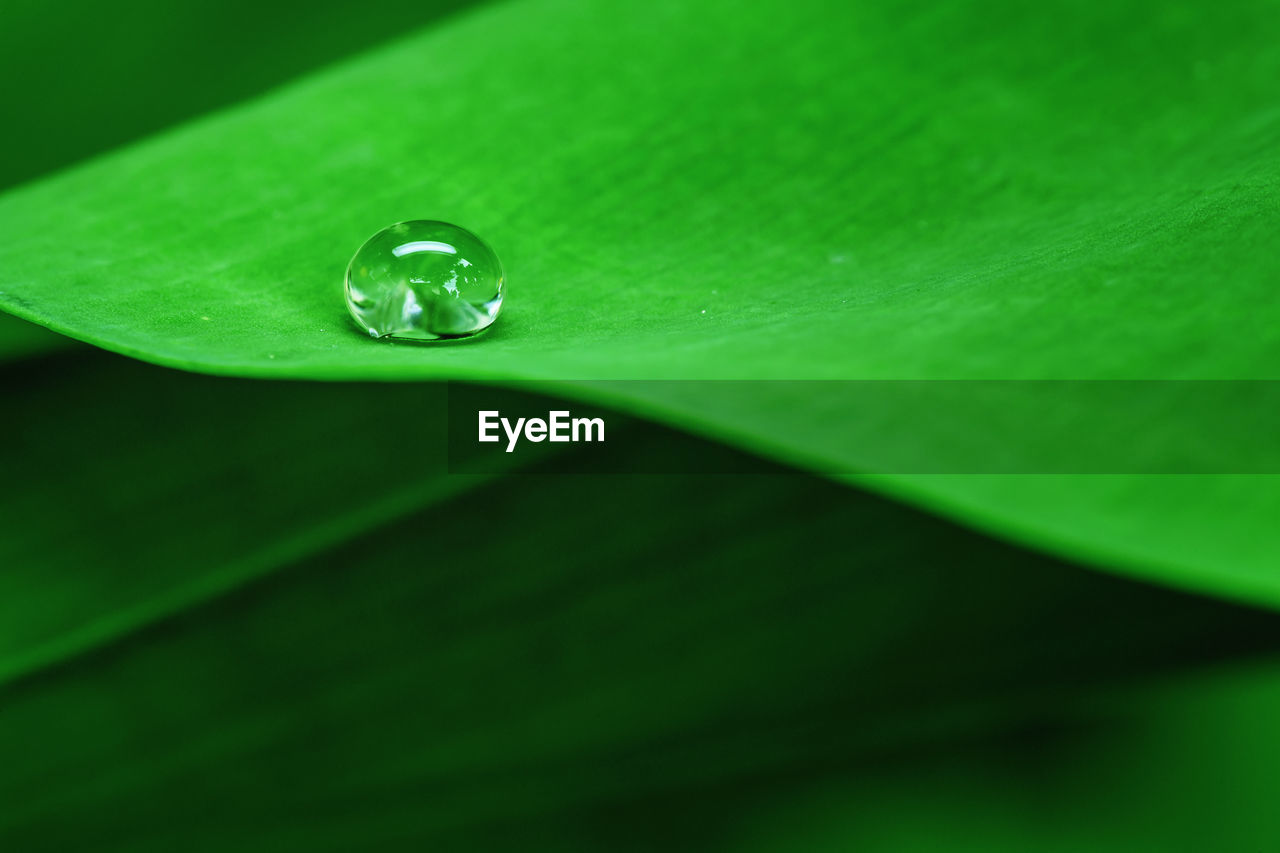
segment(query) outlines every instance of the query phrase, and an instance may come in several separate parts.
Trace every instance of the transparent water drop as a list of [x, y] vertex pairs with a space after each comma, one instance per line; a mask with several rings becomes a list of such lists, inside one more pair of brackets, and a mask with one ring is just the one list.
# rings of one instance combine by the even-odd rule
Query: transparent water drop
[[498, 256], [479, 237], [460, 227], [440, 221], [418, 220], [396, 223], [375, 234], [358, 249], [347, 267], [345, 290], [347, 306], [356, 323], [373, 337], [422, 341], [469, 337], [484, 330], [494, 322], [502, 306], [505, 278]]

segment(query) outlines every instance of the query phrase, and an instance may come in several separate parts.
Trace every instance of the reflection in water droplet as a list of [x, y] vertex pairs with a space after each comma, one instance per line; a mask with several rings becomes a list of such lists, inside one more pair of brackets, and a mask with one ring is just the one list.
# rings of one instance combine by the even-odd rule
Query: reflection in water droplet
[[398, 223], [375, 234], [359, 248], [348, 266], [345, 287], [347, 306], [355, 321], [373, 337], [425, 341], [465, 337], [481, 332], [495, 321], [501, 307], [505, 283], [504, 273], [496, 255], [480, 238], [460, 227], [438, 221], [418, 220]]

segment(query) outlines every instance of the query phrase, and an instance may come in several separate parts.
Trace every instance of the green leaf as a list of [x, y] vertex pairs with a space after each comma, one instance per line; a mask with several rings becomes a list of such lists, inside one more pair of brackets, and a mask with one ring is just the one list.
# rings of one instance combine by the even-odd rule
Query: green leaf
[[[734, 849], [758, 853], [801, 849], [825, 853], [848, 850], [1074, 851], [1195, 850], [1208, 846], [1229, 850], [1251, 850], [1280, 830], [1276, 810], [1264, 804], [1275, 794], [1272, 769], [1280, 759], [1280, 745], [1271, 722], [1280, 709], [1276, 662], [1267, 662], [1068, 698], [1056, 708], [1021, 713], [1012, 731], [939, 744], [937, 750], [893, 750], [860, 772], [839, 772], [789, 793], [790, 804], [767, 810], [736, 833]], [[1236, 779], [1240, 785], [1204, 785], [1207, 779]]]
[[[82, 353], [9, 367], [4, 376], [8, 401], [24, 416], [0, 427], [0, 444], [9, 449], [0, 468], [6, 487], [0, 500], [0, 684], [54, 666], [270, 574], [487, 481], [490, 477], [446, 474], [442, 390], [439, 386], [264, 384], [182, 374], [114, 358], [88, 358]], [[385, 421], [388, 408], [412, 422], [412, 452]], [[421, 534], [425, 543], [449, 533], [429, 526]]]
[[[1274, 295], [1280, 21], [1271, 3], [1229, 2], [1210, 11], [1138, 1], [1102, 8], [1011, 4], [655, 3], [635, 8], [517, 0], [470, 14], [254, 101], [0, 197], [0, 303], [25, 319], [0, 324], [7, 416], [0, 431], [0, 848], [19, 850], [358, 850], [1249, 849], [1274, 836], [1275, 662], [1208, 674], [1198, 666], [1280, 650], [1275, 614], [1136, 584], [1003, 543], [846, 485], [803, 476], [587, 476], [475, 478], [444, 474], [444, 390], [434, 383], [298, 382], [288, 380], [547, 379], [541, 390], [591, 399], [789, 464], [836, 476], [937, 440], [1067, 457], [1107, 450], [1108, 426], [1130, 425], [1143, 461], [1195, 467], [1226, 456], [1268, 471], [1275, 452], [1237, 438], [1267, 416], [1247, 393], [1207, 410], [1190, 390], [1101, 412], [1087, 386], [1071, 387], [1050, 407], [1011, 384], [870, 395], [819, 383], [567, 383], [573, 378], [1275, 378], [1279, 348]], [[15, 72], [0, 187], [218, 106], [436, 15], [445, 5], [392, 1], [356, 20], [338, 0], [291, 5], [131, 2], [132, 15], [78, 0], [57, 10], [20, 0], [0, 26], [0, 61]], [[1162, 582], [1277, 605], [1276, 476], [853, 476], [848, 479], [999, 535]], [[496, 244], [514, 277], [510, 309], [489, 336], [434, 349], [376, 344], [353, 332], [337, 287], [346, 257], [371, 230], [413, 215], [457, 219]], [[145, 360], [204, 372], [280, 379], [271, 383], [164, 371], [83, 348], [38, 359], [56, 342], [28, 320]]]
[[[1043, 788], [1065, 787], [1075, 809], [1105, 807], [1115, 787], [1078, 788], [1080, 756], [1114, 755], [1110, 768], [1178, 786], [1187, 798], [1179, 816], [1267, 825], [1271, 798], [1218, 803], [1219, 776], [1196, 768], [1234, 767], [1233, 754], [1202, 764], [1234, 730], [1168, 729], [1188, 757], [1171, 779], [1159, 748], [1115, 750], [1127, 722], [1169, 721], [1167, 701], [1099, 714], [1093, 707], [1119, 689], [1147, 690], [1153, 675], [1196, 676], [1194, 665], [1280, 649], [1275, 615], [1122, 581], [1011, 547], [918, 512], [807, 476], [675, 477], [512, 476], [453, 497], [351, 525], [336, 511], [375, 503], [383, 489], [358, 464], [386, 462], [406, 445], [395, 440], [350, 459], [334, 458], [355, 401], [373, 394], [404, 407], [421, 388], [275, 384], [205, 379], [89, 360], [54, 382], [34, 382], [24, 395], [47, 439], [32, 449], [31, 469], [47, 468], [64, 511], [24, 515], [6, 503], [0, 528], [34, 547], [6, 553], [3, 626], [31, 624], [32, 610], [63, 632], [123, 613], [146, 617], [0, 682], [0, 847], [28, 851], [96, 850], [725, 849], [801, 837], [812, 824], [838, 841], [848, 830], [812, 799], [821, 819], [793, 827], [796, 795], [923, 765], [917, 784], [950, 793], [931, 769], [982, 745], [978, 768], [1033, 731], [1058, 749], [1029, 753]], [[74, 390], [113, 455], [57, 440], [72, 403], [44, 406], [57, 389]], [[1254, 748], [1274, 749], [1271, 702], [1257, 707]], [[1169, 837], [1140, 810], [1118, 827], [1157, 841]], [[1007, 790], [996, 777], [972, 795], [989, 810]], [[227, 583], [229, 569], [266, 549], [269, 559]], [[129, 388], [121, 406], [97, 404]]]
[[[523, 378], [1275, 378], [1280, 357], [1280, 303], [1276, 299], [1280, 118], [1272, 85], [1280, 71], [1280, 20], [1271, 3], [1243, 0], [1210, 10], [1139, 1], [1082, 10], [1075, 4], [887, 4], [660, 2], [619, 9], [552, 0], [519, 0], [469, 14], [220, 114], [0, 198], [0, 305], [24, 318], [112, 350], [180, 368], [245, 376], [322, 379]], [[1278, 604], [1276, 477], [940, 478], [894, 475], [867, 483], [1029, 544], [1181, 585]], [[353, 333], [338, 292], [345, 260], [367, 235], [390, 222], [419, 216], [459, 221], [493, 243], [511, 273], [509, 308], [491, 333], [471, 344], [427, 349], [368, 341]], [[751, 408], [718, 408], [714, 401], [618, 397], [615, 404], [822, 471], [857, 468], [844, 436], [859, 412], [817, 391], [808, 399], [780, 399], [762, 388]], [[1014, 416], [1028, 434], [1058, 434], [1089, 411], [1054, 416], [1026, 403]], [[985, 430], [980, 410], [950, 419], [957, 435]], [[1195, 426], [1199, 411], [1176, 414]]]
[[0, 140], [0, 188], [28, 180], [213, 109], [226, 106], [295, 75], [332, 62], [388, 37], [387, 22], [410, 30], [465, 5], [465, 0], [382, 0], [376, 14], [354, 14], [348, 0], [309, 0], [303, 15], [295, 5], [247, 0], [190, 0], [178, 6], [158, 0], [132, 0], [108, 5], [87, 0], [62, 0], [54, 13], [44, 0], [8, 0], [0, 29], [0, 68], [8, 78], [22, 83], [4, 87], [3, 102], [17, 129]]
[[70, 347], [73, 343], [70, 339], [52, 332], [38, 325], [26, 322], [7, 314], [0, 314], [0, 363], [48, 353]]

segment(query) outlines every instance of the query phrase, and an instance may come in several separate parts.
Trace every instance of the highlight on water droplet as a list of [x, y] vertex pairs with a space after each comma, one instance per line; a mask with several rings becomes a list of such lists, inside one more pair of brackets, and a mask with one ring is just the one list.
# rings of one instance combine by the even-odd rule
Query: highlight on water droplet
[[393, 224], [369, 238], [356, 252], [348, 265], [345, 282], [346, 303], [355, 322], [373, 338], [420, 341], [466, 338], [488, 328], [498, 316], [504, 297], [505, 275], [495, 252], [477, 236], [459, 226], [433, 220], [414, 220]]

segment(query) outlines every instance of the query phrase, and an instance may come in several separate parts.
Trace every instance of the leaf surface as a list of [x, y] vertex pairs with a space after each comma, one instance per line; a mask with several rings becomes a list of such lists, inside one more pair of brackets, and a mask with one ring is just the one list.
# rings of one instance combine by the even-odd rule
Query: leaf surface
[[[1280, 300], [1276, 301], [1280, 114], [1272, 84], [1280, 73], [1280, 18], [1271, 2], [1230, 2], [1230, 13], [1139, 1], [1081, 10], [1074, 4], [885, 4], [662, 2], [605, 8], [556, 0], [521, 0], [475, 11], [255, 100], [0, 198], [0, 305], [24, 318], [106, 348], [178, 368], [245, 376], [320, 379], [613, 379], [988, 378], [1275, 379], [1280, 372]], [[1031, 544], [1175, 584], [1280, 603], [1276, 532], [1280, 487], [1275, 476], [1159, 478], [1120, 474], [1099, 479], [883, 477], [863, 482]], [[360, 241], [390, 221], [426, 217], [459, 221], [492, 242], [511, 272], [510, 304], [493, 332], [469, 344], [427, 348], [369, 342], [354, 332], [339, 298], [343, 266]], [[762, 389], [749, 409], [668, 398], [617, 399], [615, 404], [815, 470], [857, 468], [844, 434], [859, 412], [825, 396], [783, 400]], [[1014, 413], [1028, 435], [1060, 433], [1087, 409], [1056, 416], [1027, 404]], [[938, 413], [958, 435], [982, 431], [991, 412]], [[1193, 425], [1201, 415], [1191, 407], [1175, 416]]]

